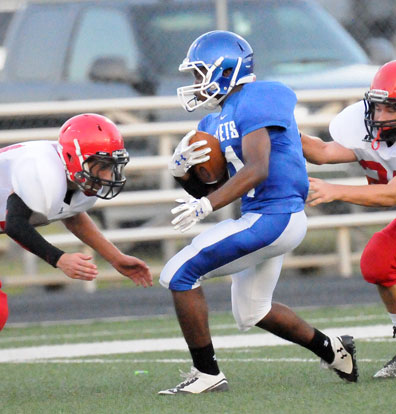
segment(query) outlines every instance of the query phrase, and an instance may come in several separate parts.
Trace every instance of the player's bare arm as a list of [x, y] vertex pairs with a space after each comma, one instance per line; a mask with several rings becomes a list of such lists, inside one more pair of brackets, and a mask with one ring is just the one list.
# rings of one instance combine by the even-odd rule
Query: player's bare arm
[[268, 175], [269, 157], [271, 145], [269, 134], [266, 128], [261, 128], [250, 133], [243, 137], [242, 144], [242, 149], [244, 161], [244, 166], [231, 178], [222, 186], [208, 196], [208, 198], [214, 210], [216, 210], [227, 205], [236, 200], [253, 188], [262, 181], [266, 179]]
[[68, 218], [64, 219], [63, 222], [70, 231], [83, 242], [89, 246], [103, 257], [107, 261], [119, 272], [133, 281], [136, 285], [140, 285], [144, 287], [152, 286], [152, 275], [147, 265], [141, 260], [135, 257], [123, 254], [112, 242], [105, 238], [88, 214], [84, 212]]
[[308, 134], [301, 133], [301, 140], [303, 148], [303, 153], [308, 162], [319, 165], [324, 164], [345, 163], [357, 161], [355, 153], [350, 149], [346, 148], [335, 141], [327, 142], [323, 141], [321, 138], [307, 135]]
[[56, 267], [63, 271], [67, 276], [73, 279], [77, 279], [81, 280], [90, 281], [94, 280], [98, 274], [97, 266], [92, 262], [93, 258], [91, 255], [89, 255], [77, 252], [78, 253], [64, 253], [59, 259], [56, 265]]
[[[261, 182], [266, 179], [268, 175], [269, 155], [271, 146], [268, 131], [264, 128], [252, 132], [243, 137], [242, 146], [242, 150], [244, 161], [244, 165], [230, 180], [221, 180], [226, 183], [220, 185], [213, 191], [206, 189], [205, 193], [198, 195], [202, 198], [189, 200], [180, 199], [176, 200], [180, 205], [170, 211], [177, 216], [171, 221], [175, 229], [184, 232], [191, 228], [194, 224], [208, 216], [211, 212], [229, 204], [242, 196]], [[191, 183], [195, 182], [197, 180], [192, 180]], [[185, 190], [188, 187], [184, 185]]]
[[337, 200], [365, 206], [371, 206], [376, 207], [380, 206], [389, 207], [396, 205], [396, 177], [394, 178], [386, 184], [367, 185], [357, 186], [332, 184], [320, 179], [310, 177], [310, 193], [307, 199], [308, 206], [316, 206], [323, 203], [328, 203]]

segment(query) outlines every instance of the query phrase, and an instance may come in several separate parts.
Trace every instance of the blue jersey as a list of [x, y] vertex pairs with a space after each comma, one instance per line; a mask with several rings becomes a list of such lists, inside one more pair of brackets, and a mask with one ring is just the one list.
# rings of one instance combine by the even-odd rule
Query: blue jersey
[[219, 139], [222, 151], [227, 159], [227, 165], [230, 177], [243, 167], [244, 163], [242, 151], [242, 143], [243, 137], [251, 132], [264, 127], [268, 128], [271, 144], [271, 148], [268, 177], [257, 186], [242, 196], [242, 213], [253, 212], [268, 214], [287, 213], [293, 213], [303, 210], [309, 186], [304, 157], [303, 157], [300, 137], [294, 116], [294, 108], [297, 100], [294, 92], [284, 85], [278, 82], [261, 82], [246, 83], [240, 91], [229, 96], [226, 100], [220, 113], [210, 114], [203, 118], [199, 124], [198, 129], [214, 135]]

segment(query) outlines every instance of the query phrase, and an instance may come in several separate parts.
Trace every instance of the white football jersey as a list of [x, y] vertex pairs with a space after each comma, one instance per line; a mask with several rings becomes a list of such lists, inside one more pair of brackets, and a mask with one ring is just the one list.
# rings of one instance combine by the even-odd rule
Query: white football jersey
[[365, 108], [363, 100], [347, 107], [336, 116], [331, 122], [329, 128], [332, 139], [345, 147], [353, 150], [357, 157], [359, 164], [363, 169], [369, 184], [387, 184], [396, 174], [396, 143], [389, 147], [386, 142], [380, 141], [376, 143], [380, 145], [377, 150], [373, 149], [370, 142], [362, 141], [368, 133], [364, 125]]
[[32, 141], [13, 145], [0, 149], [0, 224], [5, 221], [7, 200], [10, 194], [16, 193], [33, 212], [29, 222], [34, 225], [44, 225], [54, 221], [73, 216], [80, 212], [86, 211], [93, 206], [98, 198], [94, 196], [90, 197], [86, 196], [79, 190], [74, 192], [69, 203], [64, 202], [67, 191], [67, 179], [65, 169], [56, 149], [57, 141]]

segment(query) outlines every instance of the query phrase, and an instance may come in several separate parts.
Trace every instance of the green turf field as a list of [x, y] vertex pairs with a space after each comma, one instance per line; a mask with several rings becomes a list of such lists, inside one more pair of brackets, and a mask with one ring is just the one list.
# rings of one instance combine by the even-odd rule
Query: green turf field
[[[238, 347], [237, 341], [229, 347], [216, 350], [220, 365], [229, 380], [230, 392], [226, 393], [182, 396], [157, 396], [157, 390], [177, 385], [180, 379], [178, 370], [190, 371], [190, 359], [187, 349], [138, 352], [119, 351], [124, 344], [133, 344], [140, 340], [145, 344], [158, 344], [162, 346], [180, 338], [180, 332], [174, 317], [161, 317], [148, 319], [105, 321], [7, 327], [0, 335], [0, 358], [6, 359], [12, 350], [29, 359], [29, 362], [0, 362], [0, 414], [92, 413], [133, 413], [146, 414], [210, 413], [322, 414], [393, 413], [396, 405], [395, 380], [373, 380], [372, 376], [396, 351], [396, 341], [389, 336], [356, 340], [360, 373], [359, 384], [345, 383], [329, 370], [321, 369], [317, 358], [308, 351], [294, 345]], [[359, 327], [370, 332], [378, 325], [389, 324], [382, 305], [365, 307], [305, 309], [297, 312], [320, 329], [339, 328], [341, 334], [348, 333], [348, 329]], [[239, 334], [230, 314], [212, 314], [211, 319], [212, 335], [217, 338], [232, 334], [252, 341], [261, 331], [255, 329], [245, 334]], [[92, 351], [92, 355], [78, 356], [69, 354], [81, 344]], [[48, 359], [53, 348], [61, 349], [62, 355]], [[105, 356], [99, 352], [104, 343], [107, 350]]]

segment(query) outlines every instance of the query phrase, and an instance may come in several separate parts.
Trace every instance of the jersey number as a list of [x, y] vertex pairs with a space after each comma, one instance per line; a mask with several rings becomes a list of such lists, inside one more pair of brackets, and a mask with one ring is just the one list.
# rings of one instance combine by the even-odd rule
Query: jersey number
[[[362, 167], [362, 168], [370, 170], [376, 171], [378, 175], [378, 179], [375, 179], [366, 175], [367, 180], [369, 184], [387, 184], [388, 182], [387, 171], [380, 163], [374, 161], [370, 161], [360, 160], [359, 163]], [[393, 171], [393, 177], [395, 177], [396, 175], [396, 171]]]
[[[225, 148], [225, 157], [227, 161], [231, 163], [237, 172], [244, 166], [243, 162], [239, 159], [231, 145]], [[247, 197], [249, 197], [253, 198], [255, 195], [255, 189], [253, 188], [247, 193]]]

